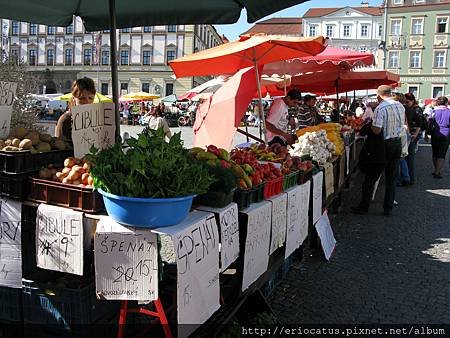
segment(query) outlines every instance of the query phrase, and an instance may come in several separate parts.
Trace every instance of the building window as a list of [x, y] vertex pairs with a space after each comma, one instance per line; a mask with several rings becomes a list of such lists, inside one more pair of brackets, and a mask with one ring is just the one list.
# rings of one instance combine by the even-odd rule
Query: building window
[[128, 92], [128, 83], [120, 83], [120, 90], [122, 94], [122, 91], [124, 91]]
[[313, 25], [310, 25], [309, 28], [309, 36], [316, 36], [316, 30], [317, 26]]
[[38, 25], [36, 24], [30, 23], [29, 29], [30, 35], [37, 35]]
[[66, 27], [65, 32], [67, 35], [73, 34], [73, 23], [71, 24], [70, 25]]
[[19, 35], [19, 22], [17, 21], [12, 21], [12, 27], [11, 34], [14, 36]]
[[87, 48], [85, 50], [84, 48], [83, 55], [84, 65], [91, 65], [92, 48]]
[[18, 64], [19, 60], [19, 50], [17, 49], [11, 49], [11, 58], [15, 64]]
[[437, 68], [444, 68], [445, 66], [445, 51], [435, 51], [434, 54], [434, 67]]
[[443, 86], [433, 86], [432, 91], [432, 98], [435, 98], [443, 96]]
[[363, 53], [367, 51], [367, 47], [365, 46], [360, 46], [359, 48], [358, 46], [358, 51], [360, 52], [364, 52]]
[[36, 64], [36, 50], [34, 49], [30, 49], [29, 52], [29, 59], [28, 61], [30, 66], [35, 66]]
[[326, 36], [329, 37], [333, 37], [333, 32], [334, 31], [333, 27], [334, 29], [333, 25], [326, 25]]
[[421, 18], [415, 18], [413, 19], [412, 20], [412, 34], [414, 35], [423, 34], [423, 19]]
[[72, 65], [73, 59], [73, 49], [71, 48], [69, 48], [65, 50], [65, 65]]
[[176, 56], [176, 52], [172, 50], [168, 50], [167, 52], [166, 61], [168, 64], [170, 60], [171, 61], [174, 60]]
[[344, 25], [343, 28], [343, 36], [346, 37], [350, 37], [351, 33], [351, 26], [349, 25]]
[[418, 86], [409, 86], [408, 88], [408, 92], [414, 95], [415, 98], [418, 98]]
[[109, 51], [105, 50], [103, 50], [101, 56], [101, 64], [104, 65], [109, 65]]
[[47, 49], [47, 65], [52, 66], [54, 65], [54, 49]]
[[388, 67], [391, 68], [398, 68], [399, 66], [399, 52], [397, 51], [391, 51], [389, 52], [388, 63]]
[[150, 65], [151, 63], [151, 51], [149, 50], [145, 50], [144, 52], [143, 50], [143, 54], [142, 63], [144, 65]]
[[176, 30], [177, 26], [175, 25], [168, 25], [167, 27], [167, 31], [170, 32], [176, 32]]
[[121, 31], [123, 33], [130, 33], [130, 28], [122, 28]]
[[382, 25], [378, 25], [378, 37], [381, 37], [383, 33], [383, 26]]
[[395, 5], [402, 5], [403, 4], [403, 0], [392, 0], [392, 4]]
[[424, 0], [414, 0], [415, 3], [423, 3], [426, 1]]
[[446, 33], [447, 31], [447, 26], [448, 18], [437, 18], [437, 33]]
[[108, 90], [109, 84], [107, 83], [101, 83], [101, 94], [106, 95], [108, 95]]
[[129, 51], [127, 50], [122, 50], [120, 53], [120, 61], [121, 59], [120, 64], [123, 65], [129, 65]]
[[398, 36], [401, 34], [401, 20], [399, 19], [394, 19], [396, 20], [391, 20], [391, 35]]
[[54, 26], [48, 26], [47, 29], [47, 34], [50, 35], [55, 35], [56, 29], [56, 27]]
[[369, 33], [369, 26], [365, 24], [364, 24], [362, 25], [361, 26], [361, 37], [368, 37]]
[[167, 96], [173, 94], [174, 90], [174, 86], [173, 83], [166, 83], [165, 90], [165, 95]]
[[410, 68], [420, 68], [421, 66], [421, 52], [419, 51], [411, 51], [410, 54], [410, 65], [409, 63]]
[[146, 33], [150, 33], [152, 31], [152, 27], [150, 26], [144, 26], [143, 30], [145, 34]]
[[150, 83], [146, 82], [147, 83], [142, 83], [142, 91], [145, 92], [149, 93], [150, 91]]

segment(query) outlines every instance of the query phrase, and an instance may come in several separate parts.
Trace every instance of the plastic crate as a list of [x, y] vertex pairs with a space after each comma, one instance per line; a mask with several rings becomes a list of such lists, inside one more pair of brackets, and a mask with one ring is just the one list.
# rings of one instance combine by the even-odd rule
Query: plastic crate
[[267, 199], [278, 194], [282, 192], [283, 188], [283, 181], [284, 177], [282, 176], [275, 179], [266, 182], [264, 188], [264, 198]]
[[22, 289], [18, 288], [0, 287], [0, 320], [4, 320], [11, 321], [15, 322], [22, 321], [22, 301], [21, 297]]
[[205, 194], [200, 195], [198, 196], [194, 199], [194, 203], [206, 206], [208, 206], [216, 208], [222, 208], [226, 206], [232, 202], [233, 201], [234, 193], [235, 193], [234, 189], [229, 193], [227, 194], [223, 192], [209, 191]]
[[0, 152], [0, 172], [11, 174], [16, 174], [27, 173], [40, 170], [42, 166], [43, 168], [50, 164], [52, 164], [56, 167], [62, 167], [65, 159], [70, 156], [73, 156], [73, 150], [52, 150], [54, 151], [32, 154], [29, 152]]
[[248, 208], [251, 203], [251, 199], [252, 189], [243, 189], [237, 188], [234, 193], [233, 200], [237, 204], [238, 208], [238, 210], [242, 210]]
[[262, 183], [258, 185], [251, 188], [250, 199], [250, 203], [256, 203], [260, 202], [264, 200], [264, 189], [265, 183]]
[[65, 184], [57, 182], [35, 178], [30, 178], [30, 194], [29, 199], [33, 201], [70, 208], [76, 210], [87, 212], [97, 212], [104, 209], [103, 198], [99, 193], [91, 188], [86, 188], [69, 184]]
[[283, 191], [285, 191], [290, 188], [298, 184], [298, 180], [299, 172], [298, 170], [294, 171], [293, 171], [285, 176], [283, 182]]
[[300, 171], [299, 173], [298, 180], [298, 184], [301, 184], [299, 185], [306, 183], [307, 181], [312, 179], [313, 174], [313, 170], [311, 168], [311, 170], [304, 172], [306, 171]]
[[[44, 324], [65, 329], [70, 329], [75, 325], [82, 325], [91, 324], [117, 312], [120, 306], [120, 301], [101, 301], [96, 298], [95, 289], [95, 284], [93, 281], [78, 289], [72, 289], [65, 287], [60, 287], [53, 283], [59, 274], [46, 271], [43, 273], [33, 274], [32, 279], [22, 279], [22, 290], [23, 312], [24, 323], [31, 324]], [[67, 279], [68, 280], [75, 278], [71, 274]]]
[[15, 199], [24, 200], [26, 199], [29, 193], [29, 180], [30, 174], [10, 174], [0, 173], [0, 196], [4, 196]]

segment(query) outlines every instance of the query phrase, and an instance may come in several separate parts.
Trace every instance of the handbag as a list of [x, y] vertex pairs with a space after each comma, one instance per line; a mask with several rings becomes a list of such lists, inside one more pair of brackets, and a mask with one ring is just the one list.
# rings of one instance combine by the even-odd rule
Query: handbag
[[431, 135], [436, 131], [439, 127], [434, 117], [432, 117], [428, 119], [428, 124], [426, 134]]

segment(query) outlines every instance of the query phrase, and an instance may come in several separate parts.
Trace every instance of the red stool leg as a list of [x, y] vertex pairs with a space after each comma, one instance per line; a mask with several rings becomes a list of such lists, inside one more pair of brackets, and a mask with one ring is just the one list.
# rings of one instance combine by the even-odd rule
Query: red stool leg
[[124, 333], [127, 315], [128, 309], [128, 301], [126, 300], [124, 300], [121, 302], [121, 306], [119, 314], [119, 323], [118, 334], [117, 338], [122, 338], [124, 337]]
[[168, 321], [166, 317], [164, 309], [161, 302], [159, 298], [158, 299], [154, 301], [155, 306], [159, 317], [159, 319], [163, 328], [165, 335], [166, 338], [171, 338], [173, 337], [169, 326]]

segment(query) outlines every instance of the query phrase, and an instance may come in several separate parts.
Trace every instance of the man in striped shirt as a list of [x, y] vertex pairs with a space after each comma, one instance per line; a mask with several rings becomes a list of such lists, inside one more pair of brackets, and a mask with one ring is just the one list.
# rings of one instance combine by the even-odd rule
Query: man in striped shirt
[[297, 108], [297, 112], [298, 126], [300, 128], [304, 128], [309, 126], [313, 126], [318, 124], [322, 121], [319, 115], [319, 112], [316, 106], [317, 100], [315, 96], [308, 94], [304, 96], [303, 102], [305, 102]]
[[[385, 153], [385, 193], [383, 206], [385, 215], [390, 215], [392, 210], [395, 196], [395, 180], [402, 151], [401, 139], [400, 137], [405, 121], [405, 108], [400, 102], [396, 101], [392, 98], [392, 88], [386, 85], [382, 85], [377, 88], [379, 105], [374, 112], [375, 117], [372, 123], [372, 130], [374, 134], [378, 134], [383, 133]], [[378, 179], [381, 173], [366, 176], [363, 185], [360, 206], [352, 208], [352, 212], [360, 214], [367, 213], [369, 206], [375, 183]]]

